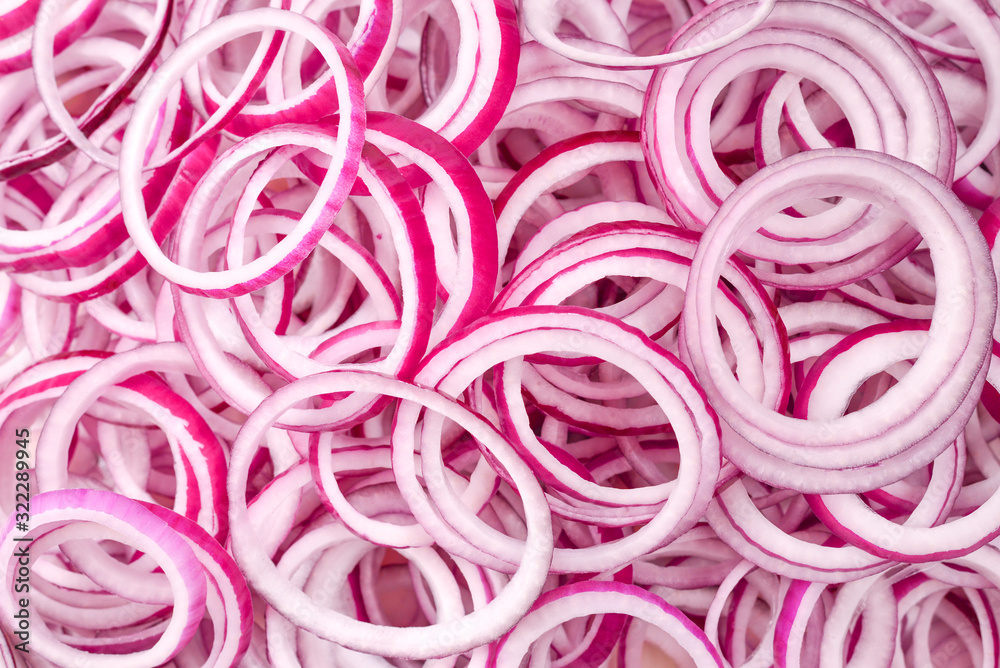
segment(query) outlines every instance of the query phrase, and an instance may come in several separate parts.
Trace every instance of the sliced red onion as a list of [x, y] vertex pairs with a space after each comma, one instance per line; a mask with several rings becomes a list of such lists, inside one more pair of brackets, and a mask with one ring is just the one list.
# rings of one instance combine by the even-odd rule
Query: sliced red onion
[[[789, 159], [749, 181], [722, 208], [694, 257], [683, 320], [685, 346], [695, 371], [720, 415], [731, 427], [727, 457], [770, 483], [807, 491], [845, 491], [878, 479], [879, 466], [893, 470], [884, 474], [896, 480], [934, 457], [964, 428], [984, 380], [985, 356], [996, 311], [996, 289], [981, 236], [977, 239], [966, 212], [954, 196], [928, 174], [905, 163], [876, 154], [842, 149], [808, 152]], [[963, 388], [937, 413], [934, 402], [909, 394], [901, 404], [886, 403], [876, 422], [865, 423], [861, 412], [838, 418], [836, 412], [817, 422], [805, 423], [762, 409], [719, 364], [722, 353], [718, 340], [704, 339], [705, 323], [714, 322], [714, 309], [708, 294], [717, 279], [721, 262], [768, 214], [803, 195], [826, 195], [830, 178], [837, 182], [836, 190], [888, 207], [899, 207], [928, 239], [936, 238], [931, 252], [949, 253], [938, 262], [938, 295], [954, 295], [938, 302], [927, 343], [914, 367], [936, 368], [940, 381], [918, 369], [909, 382], [923, 386], [928, 399], [940, 390], [939, 383], [950, 377]], [[890, 198], [862, 176], [877, 168], [880, 175], [892, 175], [896, 195]], [[762, 460], [752, 461], [750, 451], [784, 460], [798, 468], [766, 473]], [[766, 195], [769, 179], [783, 182], [781, 200]], [[806, 468], [837, 470], [820, 480], [802, 474]], [[917, 445], [921, 454], [900, 467], [898, 456]], [[913, 405], [933, 416], [932, 423], [913, 418]], [[939, 341], [942, 347], [955, 346], [951, 356], [934, 351]], [[958, 266], [945, 270], [953, 248]], [[906, 379], [893, 395], [906, 395]], [[887, 430], [900, 434], [889, 439]]]
[[701, 630], [679, 611], [660, 598], [639, 587], [612, 582], [584, 582], [555, 589], [542, 596], [514, 629], [501, 640], [493, 666], [518, 665], [535, 639], [553, 625], [583, 614], [599, 612], [625, 614], [641, 619], [669, 633], [692, 658], [698, 666], [724, 666], [717, 650]]
[[[636, 56], [631, 54], [628, 36], [612, 6], [603, 3], [589, 4], [577, 1], [563, 6], [553, 0], [544, 0], [525, 7], [523, 20], [527, 29], [535, 39], [553, 51], [569, 58], [607, 67], [653, 67], [684, 62], [706, 54], [731, 43], [759, 26], [773, 9], [776, 3], [772, 0], [763, 0], [745, 23], [720, 34], [712, 34], [682, 49], [655, 56]], [[569, 18], [586, 37], [570, 41], [557, 37], [555, 30], [563, 18]]]
[[[173, 613], [158, 640], [147, 650], [122, 656], [100, 652], [101, 661], [110, 666], [116, 665], [129, 666], [140, 660], [154, 665], [168, 661], [181, 650], [195, 632], [205, 610], [206, 592], [205, 575], [191, 547], [166, 523], [134, 501], [111, 493], [97, 490], [74, 489], [38, 495], [32, 501], [32, 518], [36, 549], [43, 550], [49, 536], [65, 541], [99, 537], [124, 539], [155, 560], [169, 582], [173, 595]], [[43, 622], [32, 629], [31, 646], [34, 651], [57, 664], [68, 665], [78, 661], [89, 661], [93, 655], [59, 640]], [[14, 614], [16, 604], [9, 591], [9, 584], [14, 576], [8, 565], [20, 544], [13, 541], [14, 523], [13, 516], [5, 528], [3, 553], [0, 562], [4, 564], [3, 577], [5, 594], [0, 598], [0, 606], [8, 619]], [[47, 532], [38, 529], [51, 526]]]
[[[545, 511], [541, 491], [526, 465], [519, 460], [506, 440], [487, 423], [457, 403], [440, 394], [381, 375], [344, 371], [312, 376], [292, 383], [265, 400], [253, 414], [235, 442], [229, 471], [230, 515], [232, 551], [252, 587], [289, 620], [312, 633], [354, 650], [385, 655], [424, 658], [460, 653], [495, 639], [525, 612], [540, 590], [548, 571], [552, 547], [549, 516]], [[294, 587], [262, 550], [254, 537], [245, 505], [246, 483], [244, 479], [261, 435], [289, 407], [308, 397], [345, 390], [394, 396], [406, 401], [403, 406], [425, 407], [456, 421], [486, 447], [511, 476], [526, 503], [527, 541], [522, 547], [522, 562], [508, 584], [487, 606], [452, 621], [425, 628], [393, 628], [362, 623], [334, 611], [317, 606], [310, 598]], [[414, 437], [405, 420], [393, 431], [400, 443], [411, 442]], [[475, 556], [473, 545], [459, 548], [454, 543], [452, 553]], [[413, 464], [404, 457], [394, 456], [394, 470]], [[411, 506], [418, 500], [414, 497], [406, 499]], [[329, 532], [337, 525], [328, 525]]]
[[[1000, 644], [1000, 392], [996, 380], [1000, 143], [1000, 8], [994, 0], [716, 0], [284, 0], [274, 3], [0, 0], [0, 267], [0, 485], [5, 527], [0, 655], [6, 665], [474, 668], [815, 667], [997, 666]], [[31, 653], [18, 644], [18, 579], [30, 575]]]
[[[271, 9], [260, 9], [222, 18], [181, 44], [160, 67], [146, 85], [136, 104], [122, 143], [119, 171], [123, 212], [126, 226], [138, 249], [156, 270], [192, 292], [220, 297], [244, 294], [264, 286], [285, 274], [315, 247], [320, 231], [329, 225], [353, 183], [359, 161], [364, 122], [360, 107], [362, 94], [358, 71], [346, 49], [320, 27], [298, 15]], [[322, 184], [313, 205], [303, 215], [293, 234], [287, 236], [270, 255], [242, 268], [209, 273], [176, 264], [164, 255], [149, 230], [141, 202], [137, 196], [145, 146], [152, 121], [170, 86], [190, 65], [206, 52], [232, 39], [276, 26], [298, 31], [309, 37], [331, 65], [337, 85], [336, 95], [340, 111], [339, 140], [319, 143], [314, 148], [327, 151], [331, 158], [330, 176]], [[274, 127], [270, 142], [238, 145], [217, 164], [222, 173], [202, 182], [211, 188], [206, 194], [196, 190], [181, 218], [188, 235], [197, 234], [194, 222], [206, 214], [214, 199], [213, 189], [217, 189], [254, 154], [289, 141], [293, 137]]]

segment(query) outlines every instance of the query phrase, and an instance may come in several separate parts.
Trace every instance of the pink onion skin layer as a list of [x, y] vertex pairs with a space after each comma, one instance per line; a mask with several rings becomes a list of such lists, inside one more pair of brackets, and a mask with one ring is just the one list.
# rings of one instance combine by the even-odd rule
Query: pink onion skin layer
[[0, 586], [0, 664], [20, 667], [349, 668], [875, 668], [1000, 666], [1000, 317], [1000, 3], [969, 0], [283, 0], [264, 7], [213, 0], [11, 0], [0, 4]]

